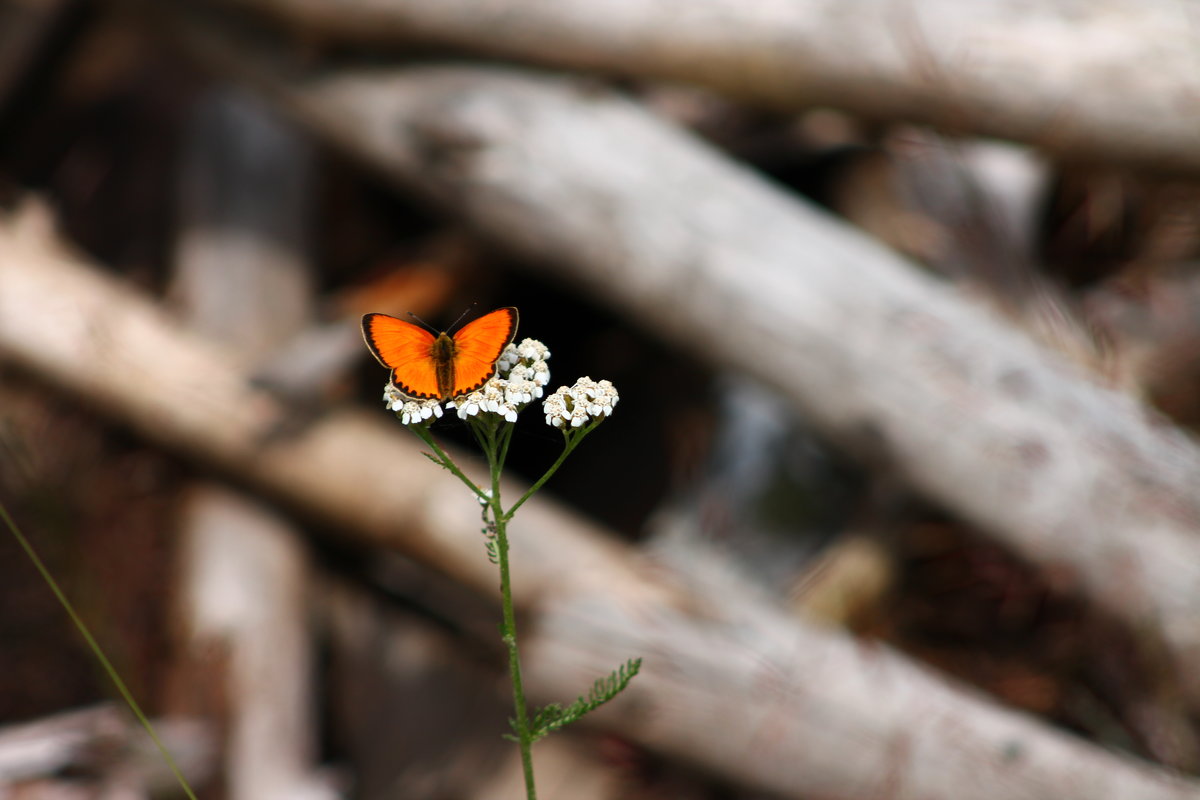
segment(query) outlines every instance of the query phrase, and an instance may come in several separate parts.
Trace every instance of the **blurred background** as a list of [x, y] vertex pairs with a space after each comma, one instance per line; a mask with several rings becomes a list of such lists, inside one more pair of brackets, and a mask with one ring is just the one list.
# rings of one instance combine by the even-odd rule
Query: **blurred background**
[[[0, 499], [24, 529], [204, 798], [502, 798], [523, 796], [515, 747], [501, 738], [509, 711], [497, 598], [473, 503], [378, 402], [387, 376], [360, 342], [362, 313], [417, 314], [438, 329], [502, 305], [520, 307], [520, 331], [551, 348], [552, 388], [584, 375], [615, 382], [621, 405], [514, 522], [519, 600], [534, 699], [567, 701], [628, 656], [647, 660], [627, 699], [535, 748], [542, 795], [549, 798], [1200, 797], [1197, 667], [1197, 451], [1189, 432], [1200, 421], [1199, 32], [1186, 3], [939, 2], [821, 4], [489, 2], [2, 0], [0, 29]], [[0, 798], [180, 797], [170, 775], [26, 554], [9, 534], [0, 535]], [[517, 422], [509, 478], [535, 481], [562, 445], [534, 406]], [[432, 429], [468, 463], [475, 456], [465, 429], [450, 417]]]

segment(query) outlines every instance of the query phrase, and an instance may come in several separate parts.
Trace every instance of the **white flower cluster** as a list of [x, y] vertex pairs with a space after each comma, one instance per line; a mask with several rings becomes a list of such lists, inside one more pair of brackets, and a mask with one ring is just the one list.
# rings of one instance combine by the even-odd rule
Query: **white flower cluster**
[[508, 344], [498, 360], [496, 374], [477, 391], [447, 401], [446, 408], [456, 410], [459, 418], [464, 420], [481, 412], [498, 414], [508, 422], [515, 422], [520, 411], [533, 400], [542, 396], [550, 375], [546, 362], [551, 354], [544, 344], [537, 340], [526, 337], [519, 345]]
[[478, 390], [452, 399], [446, 402], [446, 408], [456, 410], [459, 418], [464, 420], [481, 412], [488, 412], [498, 414], [504, 417], [506, 421], [515, 422], [519, 408], [507, 400], [504, 389], [499, 385], [505, 380], [494, 377]]
[[571, 387], [560, 387], [544, 401], [543, 406], [547, 424], [560, 428], [567, 426], [577, 428], [594, 419], [610, 416], [619, 399], [618, 392], [609, 380], [594, 381], [587, 377], [582, 377]]
[[417, 424], [436, 418], [442, 417], [443, 411], [440, 402], [435, 398], [421, 400], [411, 398], [400, 392], [391, 382], [385, 387], [383, 398], [386, 407], [400, 415], [402, 425]]
[[526, 367], [527, 377], [534, 382], [539, 389], [535, 396], [541, 398], [540, 389], [548, 384], [550, 375], [546, 362], [552, 357], [549, 349], [540, 341], [527, 337], [519, 345], [509, 344], [502, 353], [497, 363], [497, 374], [506, 378], [518, 367]]

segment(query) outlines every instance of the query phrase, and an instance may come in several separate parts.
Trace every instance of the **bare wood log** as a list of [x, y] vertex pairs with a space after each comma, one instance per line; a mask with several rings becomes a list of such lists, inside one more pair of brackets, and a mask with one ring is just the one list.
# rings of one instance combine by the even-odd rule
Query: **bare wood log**
[[869, 458], [885, 460], [914, 487], [997, 535], [1026, 557], [1050, 568], [1137, 629], [1163, 636], [1192, 700], [1200, 703], [1200, 627], [1194, 623], [1200, 604], [1200, 450], [1187, 435], [1149, 416], [1134, 400], [1093, 384], [1091, 376], [1036, 346], [994, 316], [849, 227], [785, 194], [624, 100], [552, 79], [477, 69], [433, 68], [402, 73], [347, 75], [276, 86], [276, 92], [333, 137], [407, 186], [417, 186], [453, 206], [488, 234], [639, 317], [642, 322], [700, 356], [752, 375], [783, 393], [825, 432]]
[[315, 307], [314, 280], [306, 259], [312, 187], [310, 151], [305, 139], [254, 97], [228, 89], [203, 98], [194, 111], [182, 169], [180, 208], [182, 229], [176, 243], [171, 298], [192, 327], [240, 354], [249, 363], [262, 360], [310, 323]]
[[[638, 652], [650, 658], [643, 675], [655, 713], [620, 726], [622, 731], [783, 796], [853, 796], [865, 786], [886, 785], [888, 773], [903, 768], [917, 777], [897, 787], [898, 798], [1089, 798], [1200, 798], [1200, 784], [1100, 750], [954, 688], [882, 648], [857, 646], [850, 639], [784, 619], [764, 605], [705, 588], [688, 592], [552, 502], [536, 497], [515, 522], [513, 545], [520, 601], [545, 638], [528, 667], [540, 679], [535, 691], [578, 692], [577, 668], [594, 677], [594, 659], [607, 667]], [[484, 591], [494, 591], [495, 575], [478, 538], [478, 510], [463, 490], [427, 463], [383, 414], [334, 413], [289, 440], [266, 438], [284, 412], [274, 400], [251, 387], [227, 355], [178, 328], [152, 304], [67, 254], [29, 219], [0, 223], [0, 353], [114, 414], [150, 438], [208, 461], [330, 521], [363, 540], [400, 548]], [[766, 714], [772, 700], [787, 700], [787, 714]], [[930, 713], [941, 724], [910, 730]], [[780, 743], [780, 751], [763, 747], [763, 737]], [[1001, 776], [975, 786], [975, 775]]]
[[1108, 159], [1200, 170], [1200, 130], [1195, 123], [1200, 87], [1200, 29], [1186, 6], [1165, 0], [1061, 1], [1031, 5], [1014, 0], [962, 3], [951, 0], [911, 0], [745, 3], [738, 0], [705, 0], [682, 9], [671, 0], [628, 0], [603, 4], [557, 0], [459, 0], [431, 3], [420, 0], [355, 0], [330, 4], [323, 0], [237, 0], [325, 36], [348, 37], [364, 41], [437, 42], [539, 64], [701, 84], [729, 94], [782, 108], [837, 107], [872, 118], [902, 119], [1031, 143], [1067, 159]]
[[[118, 773], [147, 791], [169, 791], [177, 787], [176, 779], [162, 762], [162, 756], [124, 710], [110, 704], [61, 713], [41, 719], [0, 728], [0, 790], [24, 780], [76, 770], [90, 774]], [[212, 772], [215, 760], [212, 731], [196, 720], [166, 719], [154, 722], [155, 728], [190, 781], [198, 782]]]
[[883, 647], [857, 642], [840, 632], [821, 635], [763, 604], [743, 602], [747, 595], [728, 585], [696, 587], [706, 625], [695, 626], [693, 616], [672, 608], [620, 603], [595, 613], [598, 597], [579, 594], [548, 603], [528, 650], [530, 684], [563, 700], [614, 666], [614, 653], [639, 653], [648, 665], [615, 703], [599, 712], [605, 721], [649, 747], [697, 762], [745, 785], [798, 797], [880, 797], [898, 800], [945, 798], [1041, 798], [1059, 800], [1142, 797], [1144, 791], [1193, 793], [1196, 789], [1156, 782], [1151, 774], [1113, 773], [1110, 753], [1082, 747], [1067, 734], [1042, 728], [1029, 717], [988, 705], [975, 708], [976, 698]]
[[[202, 672], [206, 653], [221, 652], [229, 670], [208, 670], [207, 679], [221, 685], [217, 695], [227, 700], [227, 708], [208, 710], [228, 718], [225, 792], [231, 800], [335, 797], [334, 791], [315, 775], [317, 710], [308, 602], [311, 572], [307, 551], [297, 531], [280, 514], [248, 497], [214, 486], [194, 486], [181, 513], [181, 602], [191, 656]], [[305, 230], [310, 196], [311, 151], [305, 139], [253, 97], [230, 90], [216, 90], [198, 103], [192, 115], [182, 169], [181, 235], [176, 247], [173, 294], [189, 327], [230, 348], [246, 365], [261, 359], [309, 322], [314, 304], [312, 275], [308, 267]]]
[[126, 737], [128, 730], [128, 719], [114, 706], [100, 706], [93, 708], [73, 711], [28, 723], [0, 728], [0, 785], [35, 776], [51, 774], [86, 760], [88, 751], [100, 742]]
[[311, 588], [311, 566], [293, 527], [274, 512], [245, 497], [213, 485], [193, 488], [182, 514], [183, 559], [182, 598], [186, 603], [189, 643], [200, 666], [206, 663], [204, 652], [224, 652], [229, 670], [208, 677], [223, 682], [228, 700], [229, 729], [225, 770], [225, 790], [231, 799], [301, 798], [323, 800], [337, 796], [314, 769], [317, 713], [312, 678], [313, 647], [309, 631], [307, 602]]

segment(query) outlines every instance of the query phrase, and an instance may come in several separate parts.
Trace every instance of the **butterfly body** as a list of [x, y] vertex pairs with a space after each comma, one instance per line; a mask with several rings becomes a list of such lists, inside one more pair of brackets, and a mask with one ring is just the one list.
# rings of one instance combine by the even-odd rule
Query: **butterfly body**
[[388, 315], [375, 313], [364, 315], [362, 322], [364, 340], [377, 360], [392, 371], [392, 383], [405, 395], [418, 399], [449, 399], [478, 389], [495, 374], [495, 364], [505, 347], [514, 338], [518, 320], [517, 309], [509, 307], [498, 309], [470, 322], [453, 334], [442, 332], [435, 334], [418, 325]]
[[443, 399], [451, 394], [455, 385], [455, 367], [454, 360], [457, 349], [452, 338], [445, 332], [441, 332], [431, 346], [430, 357], [434, 363], [435, 375], [439, 396]]

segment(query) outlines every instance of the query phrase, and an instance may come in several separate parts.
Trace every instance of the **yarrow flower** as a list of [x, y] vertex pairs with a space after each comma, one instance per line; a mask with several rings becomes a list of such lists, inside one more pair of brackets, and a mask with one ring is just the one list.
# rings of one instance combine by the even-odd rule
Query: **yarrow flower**
[[497, 362], [498, 371], [503, 372], [511, 369], [513, 365], [521, 362], [530, 363], [537, 361], [547, 361], [552, 356], [549, 350], [541, 341], [526, 337], [520, 344], [511, 343], [507, 345]]
[[594, 381], [586, 376], [577, 380], [572, 387], [560, 387], [544, 401], [543, 406], [547, 424], [561, 429], [565, 427], [578, 428], [590, 421], [608, 417], [619, 400], [618, 392], [609, 380]]
[[537, 387], [533, 394], [533, 398], [541, 398], [542, 388], [548, 384], [550, 377], [549, 369], [546, 363], [551, 357], [549, 349], [540, 341], [527, 337], [519, 345], [509, 344], [502, 353], [497, 363], [497, 374], [504, 378], [513, 378], [517, 370], [521, 370], [520, 376], [529, 380]]
[[425, 423], [443, 416], [443, 410], [440, 402], [436, 398], [426, 399], [416, 399], [405, 396], [394, 384], [390, 383], [385, 388], [383, 399], [387, 408], [397, 413], [404, 425], [413, 425]]
[[515, 422], [520, 408], [506, 399], [504, 388], [505, 380], [493, 377], [480, 389], [465, 395], [454, 398], [446, 402], [446, 407], [457, 411], [459, 418], [465, 420], [482, 412], [493, 413], [502, 416], [507, 422]]

